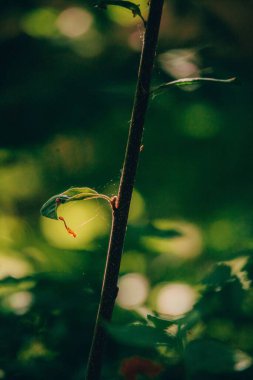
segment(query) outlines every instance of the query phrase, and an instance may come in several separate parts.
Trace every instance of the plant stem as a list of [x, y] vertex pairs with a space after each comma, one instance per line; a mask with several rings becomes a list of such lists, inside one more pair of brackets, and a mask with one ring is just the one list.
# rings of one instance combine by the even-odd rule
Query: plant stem
[[113, 208], [113, 219], [105, 269], [101, 295], [89, 358], [86, 373], [86, 380], [99, 380], [100, 376], [106, 332], [102, 321], [110, 321], [112, 314], [118, 290], [117, 284], [118, 280], [121, 258], [126, 232], [127, 223], [130, 205], [140, 153], [145, 117], [148, 103], [150, 88], [151, 77], [158, 37], [163, 4], [164, 0], [151, 0], [150, 5], [149, 15], [147, 23], [140, 63], [136, 90], [129, 133], [125, 157], [116, 204]]

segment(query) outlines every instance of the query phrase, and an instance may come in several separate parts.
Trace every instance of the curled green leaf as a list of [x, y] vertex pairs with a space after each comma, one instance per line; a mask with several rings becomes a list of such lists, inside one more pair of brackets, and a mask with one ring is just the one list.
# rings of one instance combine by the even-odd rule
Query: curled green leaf
[[98, 198], [103, 198], [110, 202], [110, 198], [103, 194], [99, 194], [94, 190], [87, 187], [73, 187], [59, 194], [52, 197], [46, 202], [43, 205], [40, 211], [41, 215], [45, 217], [57, 220], [59, 219], [57, 212], [58, 207], [63, 204], [73, 201], [86, 200]]
[[57, 210], [59, 204], [61, 204], [65, 203], [68, 199], [68, 197], [64, 195], [60, 194], [59, 194], [52, 197], [44, 203], [40, 210], [40, 212], [42, 216], [57, 220], [58, 219]]
[[181, 86], [185, 86], [192, 85], [204, 82], [223, 84], [230, 84], [235, 82], [237, 78], [235, 77], [230, 78], [226, 79], [221, 79], [205, 77], [196, 77], [194, 78], [183, 78], [168, 82], [158, 86], [151, 91], [152, 94], [156, 94], [162, 91], [167, 89], [168, 87], [175, 86], [179, 87]]
[[68, 201], [81, 200], [83, 200], [89, 198], [96, 198], [100, 196], [101, 194], [98, 193], [94, 190], [90, 188], [86, 187], [73, 187], [63, 192], [61, 195], [66, 196], [69, 198]]
[[100, 0], [95, 6], [102, 9], [106, 9], [108, 5], [109, 6], [118, 6], [122, 7], [131, 11], [133, 15], [133, 17], [139, 16], [143, 22], [144, 26], [146, 26], [146, 22], [142, 15], [141, 11], [140, 10], [140, 6], [130, 1], [120, 0]]

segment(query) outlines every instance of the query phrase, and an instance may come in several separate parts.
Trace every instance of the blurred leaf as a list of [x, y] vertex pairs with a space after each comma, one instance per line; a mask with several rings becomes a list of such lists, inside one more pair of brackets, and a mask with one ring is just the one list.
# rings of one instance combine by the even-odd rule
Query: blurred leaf
[[157, 316], [147, 315], [147, 320], [153, 323], [154, 324], [156, 328], [165, 330], [166, 329], [172, 325], [178, 324], [180, 320], [181, 321], [185, 319], [183, 317], [179, 318], [169, 319], [162, 318]]
[[117, 326], [108, 324], [107, 327], [108, 332], [118, 341], [124, 344], [139, 347], [147, 347], [153, 348], [157, 345], [166, 345], [175, 346], [175, 339], [170, 336], [164, 332], [159, 330], [156, 328], [148, 326], [141, 324], [134, 324], [123, 326]]
[[199, 311], [202, 316], [209, 318], [217, 314], [229, 314], [231, 318], [236, 316], [240, 311], [245, 294], [245, 291], [239, 278], [231, 273], [231, 269], [229, 265], [223, 264], [217, 264], [212, 272], [202, 281], [207, 287], [203, 294], [201, 298], [195, 306], [195, 309]]
[[84, 200], [88, 200], [98, 198], [104, 198], [110, 201], [110, 199], [104, 195], [98, 193], [94, 190], [87, 187], [79, 187], [75, 188], [71, 188], [59, 194], [52, 197], [45, 203], [43, 205], [40, 211], [41, 215], [49, 218], [58, 220], [57, 210], [59, 205], [69, 202], [73, 201]]
[[230, 281], [227, 282], [222, 285], [215, 288], [213, 287], [208, 288], [203, 294], [201, 298], [195, 306], [194, 308], [197, 310], [205, 321], [212, 319], [210, 318], [225, 316], [231, 319], [236, 319], [241, 312], [243, 302], [245, 297], [246, 291], [242, 287], [242, 285], [240, 281], [237, 277], [233, 276]]
[[151, 236], [155, 236], [167, 239], [170, 238], [172, 238], [182, 236], [182, 233], [175, 229], [169, 228], [165, 229], [161, 229], [156, 227], [152, 224], [151, 223], [146, 226], [145, 230], [143, 230], [143, 235]]
[[224, 284], [230, 280], [233, 280], [233, 277], [231, 273], [231, 269], [228, 265], [221, 263], [223, 264], [217, 264], [211, 273], [206, 276], [202, 282], [207, 286], [215, 288], [223, 286]]
[[[185, 362], [186, 366], [190, 372], [195, 372], [204, 371], [212, 373], [224, 373], [242, 369], [242, 361], [244, 360], [245, 369], [251, 362], [251, 358], [247, 355], [224, 344], [217, 341], [211, 340], [197, 340], [189, 343], [186, 348], [185, 353]], [[246, 364], [246, 356], [248, 360]]]
[[231, 275], [231, 269], [228, 265], [222, 264], [218, 264], [210, 274], [202, 281], [207, 287], [203, 292], [200, 298], [191, 310], [182, 317], [175, 320], [174, 323], [179, 326], [178, 335], [184, 335], [193, 328], [200, 322], [207, 322], [215, 317], [228, 316], [230, 319], [237, 318], [238, 313], [240, 313], [245, 292], [239, 279], [235, 276]]
[[145, 225], [131, 225], [130, 224], [128, 233], [130, 233], [133, 238], [135, 237], [152, 236], [158, 237], [166, 239], [182, 236], [182, 233], [175, 229], [169, 228], [165, 229], [161, 229], [156, 227], [151, 223], [149, 223]]
[[58, 14], [56, 9], [51, 7], [42, 8], [34, 9], [26, 14], [21, 21], [21, 25], [23, 30], [29, 35], [36, 37], [41, 37], [48, 38], [57, 35], [57, 31], [55, 23]]
[[[53, 272], [53, 273], [42, 272], [42, 273], [38, 272], [31, 275], [25, 276], [21, 278], [17, 278], [10, 276], [0, 279], [0, 289], [4, 287], [5, 288], [12, 287], [15, 289], [24, 289], [28, 287], [32, 288], [35, 284], [37, 286], [39, 283], [44, 282], [50, 282], [55, 283], [69, 280], [65, 272], [64, 275], [64, 280], [61, 278], [62, 274]], [[85, 294], [90, 295], [94, 295], [94, 290], [90, 287], [82, 287], [82, 292]]]
[[177, 320], [176, 323], [178, 324], [179, 328], [179, 335], [181, 335], [185, 333], [195, 326], [196, 324], [200, 322], [200, 319], [201, 315], [198, 310], [197, 310], [194, 308], [189, 312], [182, 318]]
[[19, 279], [18, 277], [18, 279], [14, 277], [9, 276], [1, 279], [0, 280], [0, 286], [7, 285], [15, 285], [21, 283], [19, 282], [24, 282], [28, 280], [29, 281], [34, 279], [33, 276], [26, 276]]

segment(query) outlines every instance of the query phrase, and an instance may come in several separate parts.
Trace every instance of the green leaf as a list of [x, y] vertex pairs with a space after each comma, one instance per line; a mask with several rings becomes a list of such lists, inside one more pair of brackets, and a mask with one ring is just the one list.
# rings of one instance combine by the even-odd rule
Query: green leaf
[[166, 345], [175, 346], [175, 339], [164, 332], [153, 327], [141, 324], [132, 324], [124, 326], [117, 326], [108, 324], [107, 327], [108, 332], [118, 341], [124, 344], [139, 347], [149, 347], [153, 348], [157, 345]]
[[149, 223], [144, 231], [143, 230], [143, 235], [151, 236], [155, 236], [167, 239], [182, 236], [182, 233], [179, 231], [172, 228], [162, 229], [156, 227], [150, 223], [150, 225]]
[[139, 16], [142, 20], [145, 27], [146, 26], [146, 22], [143, 17], [141, 13], [139, 5], [136, 4], [130, 1], [120, 0], [101, 0], [103, 1], [99, 1], [95, 6], [102, 9], [106, 9], [108, 5], [109, 6], [117, 6], [122, 7], [131, 11], [133, 15], [133, 17]]
[[246, 354], [238, 350], [236, 350], [218, 341], [212, 340], [197, 340], [189, 343], [185, 350], [185, 362], [186, 366], [191, 373], [197, 372], [222, 373], [230, 372], [238, 370], [242, 370], [248, 368], [252, 363], [252, 359]]
[[202, 282], [206, 285], [212, 288], [216, 288], [224, 286], [224, 284], [234, 279], [233, 278], [231, 272], [231, 267], [225, 264], [221, 263], [217, 264], [212, 272], [206, 276]]
[[190, 311], [184, 316], [176, 321], [179, 327], [179, 330], [180, 334], [184, 334], [191, 329], [197, 324], [200, 322], [200, 316], [201, 318], [200, 312], [196, 309], [194, 308]]
[[171, 228], [163, 229], [156, 228], [153, 224], [149, 223], [148, 224], [142, 225], [130, 225], [129, 228], [129, 232], [133, 238], [133, 239], [137, 239], [141, 237], [141, 238], [145, 236], [159, 237], [161, 238], [168, 239], [177, 237], [182, 236], [181, 232], [175, 229]]
[[87, 187], [77, 187], [75, 188], [71, 188], [57, 195], [55, 195], [48, 200], [48, 201], [44, 203], [40, 211], [41, 215], [52, 219], [58, 220], [57, 210], [59, 206], [60, 205], [68, 202], [82, 200], [87, 200], [97, 198], [105, 198], [108, 200], [106, 196], [102, 194], [97, 193], [96, 191]]
[[97, 197], [101, 195], [96, 192], [96, 191], [90, 188], [86, 187], [74, 187], [76, 188], [71, 188], [63, 192], [61, 195], [69, 197], [69, 200], [67, 201], [79, 200], [83, 200], [92, 197]]
[[167, 89], [168, 87], [175, 86], [179, 87], [181, 86], [185, 86], [192, 85], [204, 82], [211, 83], [226, 84], [230, 84], [235, 82], [237, 78], [235, 77], [230, 78], [226, 79], [222, 79], [203, 77], [197, 77], [195, 78], [185, 78], [179, 79], [165, 83], [153, 89], [151, 93], [154, 94], [158, 93], [163, 90]]
[[68, 199], [68, 197], [64, 195], [59, 194], [52, 197], [47, 201], [45, 202], [41, 208], [40, 212], [42, 216], [57, 220], [58, 218], [57, 213], [58, 203], [58, 199], [59, 199], [61, 204], [65, 203]]
[[165, 330], [166, 329], [172, 325], [178, 324], [180, 319], [181, 321], [183, 318], [165, 319], [157, 316], [147, 315], [147, 317], [148, 321], [152, 322], [156, 328]]

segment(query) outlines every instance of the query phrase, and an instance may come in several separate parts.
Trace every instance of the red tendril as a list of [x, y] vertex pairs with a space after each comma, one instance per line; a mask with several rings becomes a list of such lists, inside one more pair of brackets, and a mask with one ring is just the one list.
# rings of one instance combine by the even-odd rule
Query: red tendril
[[58, 219], [62, 221], [63, 221], [65, 227], [68, 233], [71, 235], [75, 238], [77, 237], [77, 234], [72, 230], [68, 227], [63, 217], [61, 216], [60, 215]]

